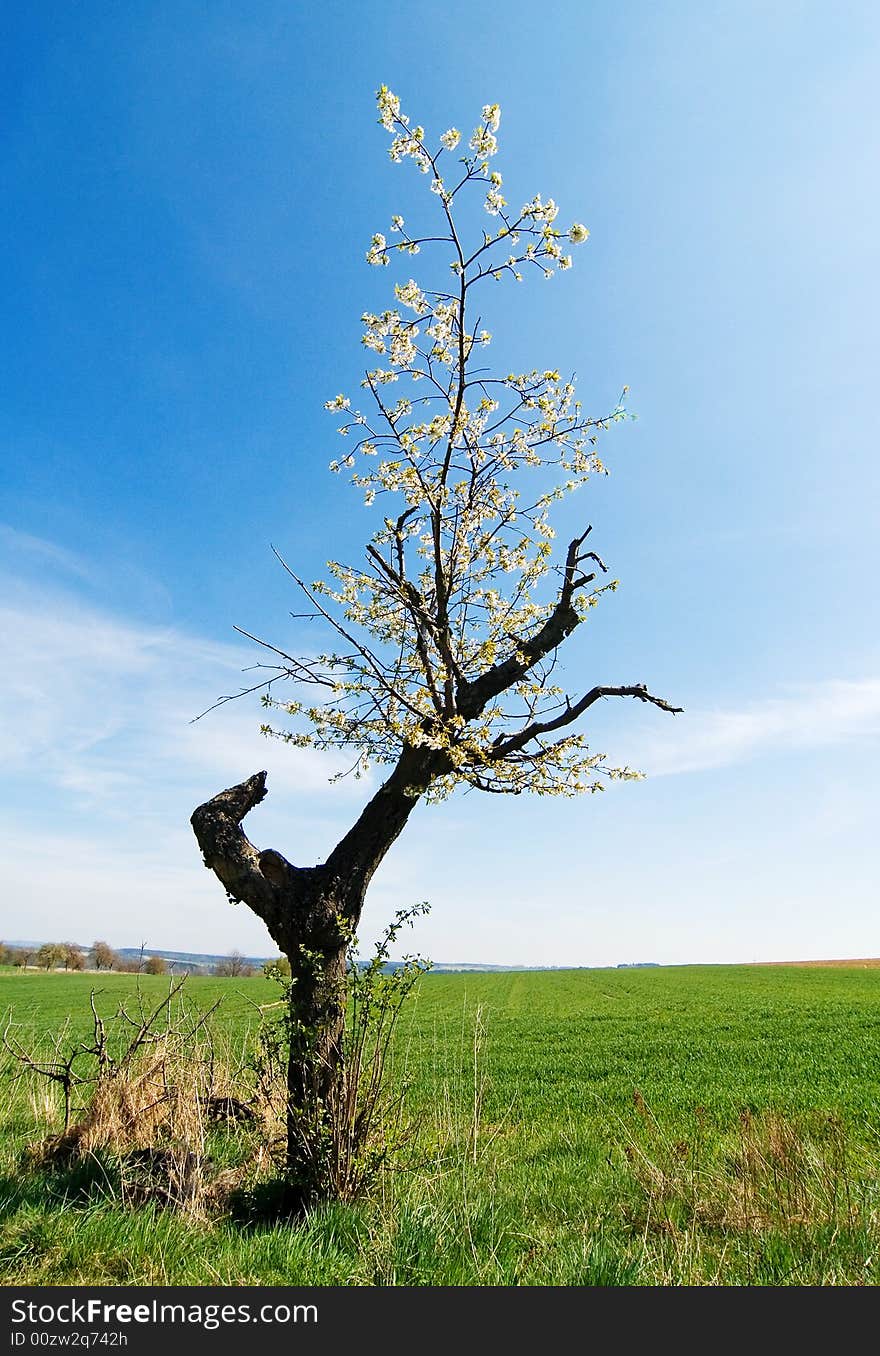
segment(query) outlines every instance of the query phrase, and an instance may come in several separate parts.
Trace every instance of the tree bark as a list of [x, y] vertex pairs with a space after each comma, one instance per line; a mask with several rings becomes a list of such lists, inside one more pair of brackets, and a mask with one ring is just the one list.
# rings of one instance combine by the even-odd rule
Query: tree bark
[[244, 833], [241, 821], [267, 794], [265, 771], [213, 797], [194, 811], [191, 822], [207, 867], [215, 872], [233, 902], [245, 902], [264, 922], [272, 938], [291, 964], [289, 1048], [287, 1075], [287, 1171], [292, 1181], [307, 1179], [310, 1171], [308, 1133], [331, 1097], [339, 1077], [345, 1017], [345, 975], [347, 946], [359, 923], [366, 890], [375, 871], [430, 783], [450, 767], [445, 755], [432, 749], [406, 746], [392, 774], [370, 800], [351, 830], [343, 837], [323, 864], [297, 868], [274, 849], [257, 850]]

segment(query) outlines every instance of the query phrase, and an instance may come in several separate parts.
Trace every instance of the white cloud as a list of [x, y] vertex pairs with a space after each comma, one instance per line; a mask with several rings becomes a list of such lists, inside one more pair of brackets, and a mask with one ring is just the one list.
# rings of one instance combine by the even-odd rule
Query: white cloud
[[242, 671], [254, 655], [243, 647], [209, 642], [174, 629], [128, 622], [62, 594], [51, 594], [5, 580], [5, 601], [0, 607], [0, 647], [8, 658], [0, 673], [0, 763], [5, 775], [19, 777], [71, 802], [114, 812], [127, 795], [126, 813], [135, 813], [154, 798], [157, 787], [188, 785], [213, 792], [261, 768], [268, 768], [277, 788], [314, 795], [328, 788], [328, 777], [346, 764], [338, 757], [284, 747], [259, 735], [261, 713], [255, 698], [225, 705], [193, 725], [193, 718], [219, 696], [249, 685]]
[[723, 767], [790, 750], [831, 746], [880, 736], [880, 679], [869, 678], [858, 680], [835, 680], [792, 686], [778, 696], [727, 709], [693, 709], [661, 724], [641, 718], [637, 727], [628, 722], [622, 737], [610, 737], [614, 761], [628, 761], [653, 776], [680, 774]]
[[5, 523], [0, 523], [0, 551], [8, 552], [20, 566], [29, 561], [34, 564], [57, 567], [69, 574], [85, 580], [94, 580], [94, 572], [78, 555], [48, 540], [23, 532]]
[[214, 877], [204, 869], [187, 820], [197, 803], [262, 768], [269, 772], [270, 798], [249, 817], [248, 831], [255, 841], [313, 861], [329, 850], [372, 784], [348, 779], [331, 786], [329, 777], [349, 764], [340, 756], [295, 749], [259, 735], [262, 712], [255, 697], [228, 703], [193, 724], [193, 718], [223, 694], [236, 692], [254, 679], [241, 671], [255, 661], [252, 649], [208, 641], [180, 630], [121, 619], [70, 594], [8, 578], [0, 580], [0, 770], [7, 793], [0, 843], [3, 861], [3, 933], [30, 938], [105, 935], [122, 946], [146, 931], [153, 946], [185, 945], [210, 950], [233, 946], [272, 950], [262, 925], [246, 909], [230, 910]]

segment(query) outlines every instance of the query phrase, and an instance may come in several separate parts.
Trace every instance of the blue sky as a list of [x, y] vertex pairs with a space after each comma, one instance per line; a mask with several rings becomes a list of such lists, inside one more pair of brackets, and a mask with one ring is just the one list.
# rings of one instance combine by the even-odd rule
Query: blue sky
[[680, 717], [608, 702], [591, 725], [594, 746], [650, 775], [578, 802], [469, 796], [417, 811], [370, 888], [363, 930], [370, 939], [394, 909], [427, 897], [433, 907], [412, 941], [434, 959], [539, 964], [715, 961], [877, 955], [876, 765], [880, 732], [876, 438], [880, 9], [872, 3], [569, 3], [476, 10], [465, 3], [411, 5], [178, 3], [16, 8], [3, 50], [3, 396], [0, 402], [0, 573], [3, 936], [267, 952], [264, 928], [203, 869], [187, 820], [194, 804], [261, 767], [270, 769], [270, 799], [248, 819], [249, 836], [303, 864], [322, 859], [359, 810], [364, 783], [329, 785], [326, 761], [261, 740], [259, 707], [241, 701], [190, 724], [255, 658], [231, 629], [238, 624], [289, 647], [304, 639], [288, 615], [297, 606], [269, 543], [315, 579], [329, 556], [354, 557], [372, 527], [358, 496], [325, 469], [339, 449], [322, 402], [360, 377], [360, 312], [388, 305], [392, 277], [363, 263], [370, 237], [425, 190], [409, 165], [392, 166], [373, 100], [384, 81], [431, 132], [473, 125], [484, 102], [502, 104], [499, 165], [513, 200], [542, 192], [592, 231], [568, 276], [498, 291], [493, 354], [501, 366], [576, 369], [585, 403], [603, 412], [627, 383], [638, 421], [612, 430], [604, 447], [612, 474], [561, 516], [560, 537], [586, 513], [598, 548], [622, 583], [564, 655], [572, 687], [641, 682], [687, 709]]

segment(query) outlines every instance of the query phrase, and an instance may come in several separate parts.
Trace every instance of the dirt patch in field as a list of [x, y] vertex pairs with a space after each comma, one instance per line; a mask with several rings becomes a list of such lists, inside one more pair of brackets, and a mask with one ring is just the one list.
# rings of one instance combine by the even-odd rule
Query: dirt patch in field
[[766, 966], [828, 967], [871, 968], [880, 968], [880, 958], [863, 958], [861, 959], [838, 959], [758, 962], [754, 964]]

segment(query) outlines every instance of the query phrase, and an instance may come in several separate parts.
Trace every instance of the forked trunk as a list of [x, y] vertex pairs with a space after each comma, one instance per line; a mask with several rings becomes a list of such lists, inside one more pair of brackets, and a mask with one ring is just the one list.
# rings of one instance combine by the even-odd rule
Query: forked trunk
[[243, 901], [260, 917], [291, 966], [287, 1084], [287, 1175], [305, 1197], [316, 1189], [315, 1171], [321, 1137], [326, 1131], [326, 1113], [339, 1083], [345, 1016], [345, 972], [347, 947], [358, 925], [369, 880], [425, 790], [438, 775], [450, 770], [444, 754], [435, 750], [406, 747], [393, 773], [367, 804], [359, 818], [322, 865], [296, 868], [274, 849], [257, 850], [240, 827], [244, 816], [266, 797], [266, 773], [260, 772], [196, 808], [191, 821], [207, 867], [213, 870], [234, 902]]

